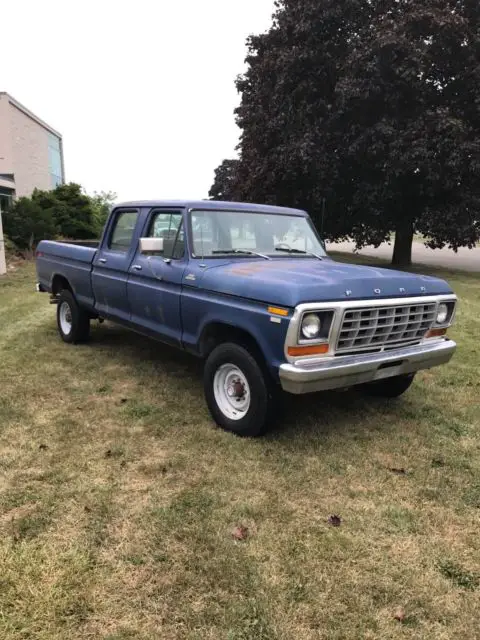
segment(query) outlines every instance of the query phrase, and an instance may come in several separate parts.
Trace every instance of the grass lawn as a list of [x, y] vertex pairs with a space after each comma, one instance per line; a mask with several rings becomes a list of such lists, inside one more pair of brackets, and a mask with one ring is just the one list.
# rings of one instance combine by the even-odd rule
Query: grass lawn
[[[480, 278], [473, 275], [446, 274], [462, 301], [452, 336], [459, 341], [459, 352], [450, 366], [419, 374], [410, 392], [397, 401], [371, 400], [351, 391], [288, 399], [283, 421], [263, 440], [240, 440], [213, 427], [204, 402], [199, 363], [184, 355], [108, 324], [94, 327], [89, 345], [70, 347], [57, 338], [53, 305], [34, 291], [34, 268], [30, 265], [0, 280], [0, 632], [1, 639], [105, 638], [246, 640], [480, 638], [480, 347], [479, 340]], [[341, 516], [341, 526], [330, 526], [328, 517]], [[237, 526], [242, 533], [239, 541], [231, 535]]]

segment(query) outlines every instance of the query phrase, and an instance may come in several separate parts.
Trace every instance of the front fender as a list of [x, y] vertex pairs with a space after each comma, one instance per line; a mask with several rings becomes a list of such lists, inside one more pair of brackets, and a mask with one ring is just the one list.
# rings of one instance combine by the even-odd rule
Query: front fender
[[192, 288], [183, 291], [181, 308], [183, 329], [184, 348], [198, 352], [202, 335], [209, 325], [217, 323], [241, 330], [247, 333], [255, 340], [262, 352], [268, 367], [277, 375], [280, 364], [285, 363], [284, 346], [292, 311], [288, 309], [288, 315], [284, 317], [274, 315], [268, 311], [268, 304], [261, 302], [214, 293]]

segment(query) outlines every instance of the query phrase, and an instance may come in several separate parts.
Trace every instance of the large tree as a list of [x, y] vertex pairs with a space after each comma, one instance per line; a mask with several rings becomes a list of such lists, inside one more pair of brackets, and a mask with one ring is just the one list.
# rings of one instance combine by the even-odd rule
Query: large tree
[[249, 38], [248, 71], [236, 81], [242, 97], [236, 120], [241, 128], [240, 160], [223, 196], [228, 199], [229, 191], [243, 199], [306, 207], [319, 220], [323, 198], [328, 202], [325, 232], [327, 238], [353, 237], [359, 245], [369, 243], [378, 244], [395, 232], [394, 263], [409, 264], [414, 231], [425, 233], [432, 247], [472, 245], [479, 238], [480, 140], [480, 5], [472, 0], [385, 0], [381, 2], [366, 0], [279, 0], [272, 28], [265, 34]]
[[235, 200], [236, 185], [238, 182], [237, 177], [237, 173], [239, 162], [237, 159], [225, 159], [215, 171], [214, 182], [209, 192], [209, 197], [214, 200]]

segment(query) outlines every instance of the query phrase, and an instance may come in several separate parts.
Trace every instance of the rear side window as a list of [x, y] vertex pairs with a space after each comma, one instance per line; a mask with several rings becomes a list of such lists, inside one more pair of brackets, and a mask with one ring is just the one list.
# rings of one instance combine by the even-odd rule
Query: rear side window
[[138, 217], [138, 211], [126, 211], [118, 214], [116, 218], [109, 242], [109, 249], [116, 251], [128, 252], [130, 248]]

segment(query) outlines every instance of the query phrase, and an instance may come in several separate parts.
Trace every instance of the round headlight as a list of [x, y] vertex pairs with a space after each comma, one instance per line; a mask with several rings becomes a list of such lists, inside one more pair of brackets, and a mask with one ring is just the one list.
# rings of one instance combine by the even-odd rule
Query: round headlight
[[321, 329], [321, 321], [318, 315], [314, 314], [308, 314], [303, 317], [301, 328], [302, 334], [306, 339], [313, 339], [319, 336]]
[[447, 304], [443, 303], [441, 303], [438, 308], [436, 320], [436, 323], [441, 325], [446, 323], [448, 317], [449, 311]]

